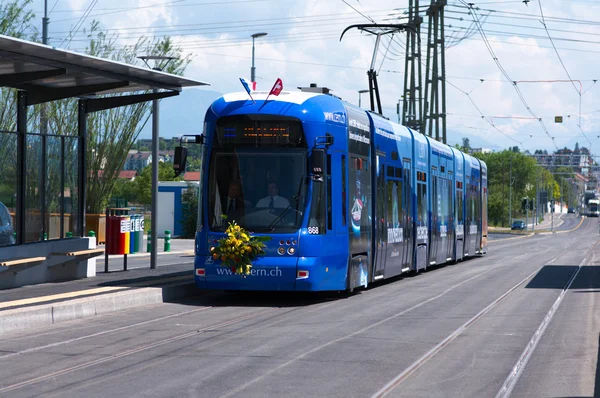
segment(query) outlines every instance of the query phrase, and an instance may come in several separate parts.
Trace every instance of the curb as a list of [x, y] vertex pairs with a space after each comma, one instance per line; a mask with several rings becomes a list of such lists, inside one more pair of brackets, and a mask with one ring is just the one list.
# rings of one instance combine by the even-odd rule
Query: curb
[[155, 304], [159, 304], [197, 295], [202, 293], [196, 287], [193, 281], [186, 282], [160, 287], [133, 288], [129, 290], [95, 296], [78, 298], [56, 303], [30, 306], [0, 311], [0, 334], [21, 331], [50, 326], [59, 323], [125, 310], [138, 308]]

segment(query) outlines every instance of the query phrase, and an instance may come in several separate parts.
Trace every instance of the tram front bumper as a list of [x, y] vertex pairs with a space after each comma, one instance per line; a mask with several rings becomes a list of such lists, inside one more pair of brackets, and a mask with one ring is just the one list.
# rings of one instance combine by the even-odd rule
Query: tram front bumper
[[345, 280], [346, 268], [325, 266], [319, 257], [277, 257], [263, 256], [255, 259], [249, 275], [241, 275], [237, 274], [229, 268], [221, 265], [221, 261], [215, 261], [209, 256], [195, 256], [195, 281], [198, 288], [214, 290], [244, 290], [267, 291], [306, 291], [329, 290], [343, 290], [345, 286]]

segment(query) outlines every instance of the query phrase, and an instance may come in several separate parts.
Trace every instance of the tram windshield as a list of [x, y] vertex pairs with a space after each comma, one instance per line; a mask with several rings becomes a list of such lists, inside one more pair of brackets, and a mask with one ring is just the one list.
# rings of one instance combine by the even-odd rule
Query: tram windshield
[[301, 226], [305, 204], [306, 190], [306, 158], [307, 154], [305, 149], [295, 148], [248, 148], [215, 149], [210, 159], [208, 190], [209, 224], [212, 230], [224, 231], [233, 220], [242, 227], [255, 232], [285, 233], [295, 231]]

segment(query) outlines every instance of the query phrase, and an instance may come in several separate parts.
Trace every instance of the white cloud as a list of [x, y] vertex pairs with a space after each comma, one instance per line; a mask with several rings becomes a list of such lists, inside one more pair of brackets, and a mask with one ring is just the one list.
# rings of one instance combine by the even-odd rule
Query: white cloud
[[[269, 88], [278, 76], [283, 79], [286, 90], [313, 83], [331, 88], [336, 95], [356, 104], [359, 90], [368, 87], [367, 72], [373, 52], [374, 37], [349, 31], [340, 43], [339, 36], [347, 25], [368, 22], [359, 12], [371, 16], [379, 22], [392, 23], [389, 14], [401, 15], [392, 8], [407, 7], [407, 0], [390, 4], [388, 0], [348, 1], [357, 12], [340, 0], [268, 0], [243, 3], [226, 0], [205, 5], [198, 2], [147, 0], [103, 0], [88, 17], [86, 25], [93, 19], [99, 20], [103, 28], [116, 29], [124, 41], [143, 35], [170, 33], [194, 58], [186, 73], [188, 77], [210, 82], [213, 90], [224, 92], [240, 90], [238, 77], [250, 77], [252, 33], [264, 31], [269, 35], [256, 40], [256, 68], [259, 88]], [[447, 50], [446, 59], [448, 125], [453, 134], [467, 134], [484, 138], [501, 146], [515, 145], [514, 141], [497, 132], [485, 121], [465, 94], [452, 87], [450, 83], [468, 93], [485, 116], [512, 116], [516, 119], [494, 119], [494, 124], [507, 135], [525, 144], [527, 149], [553, 149], [553, 144], [537, 121], [517, 118], [531, 116], [512, 86], [500, 71], [477, 31]], [[538, 5], [510, 2], [483, 4], [477, 14], [483, 18], [489, 8], [499, 11], [489, 15], [483, 25], [494, 53], [512, 80], [566, 80], [567, 76], [541, 25]], [[600, 13], [600, 4], [545, 0], [543, 4], [546, 22], [565, 67], [573, 79], [581, 80], [584, 89], [591, 87], [582, 98], [582, 128], [591, 138], [600, 134], [600, 112], [588, 113], [600, 109], [600, 84], [592, 85], [592, 79], [599, 79], [597, 68], [600, 51], [597, 25], [565, 22], [565, 18], [588, 20]], [[532, 112], [543, 120], [550, 134], [561, 140], [582, 136], [578, 126], [579, 95], [570, 83], [522, 83], [517, 84]], [[402, 94], [404, 73], [404, 52], [397, 43], [393, 43], [381, 68], [381, 61], [388, 42], [383, 39], [376, 66], [382, 70], [378, 77], [385, 114], [396, 121], [396, 104]], [[471, 26], [471, 17], [462, 9], [448, 5], [445, 24], [458, 28]], [[70, 0], [66, 3], [74, 10], [85, 10], [92, 0]], [[76, 19], [51, 25], [51, 30], [76, 24]], [[562, 114], [566, 121], [561, 125], [555, 124], [553, 118]], [[83, 48], [85, 41], [73, 41], [72, 48]], [[423, 24], [423, 49], [426, 43], [427, 26]], [[74, 12], [69, 17], [78, 18], [83, 12]], [[363, 106], [368, 103], [368, 95], [363, 95]], [[452, 37], [460, 37], [465, 28]], [[594, 44], [572, 40], [588, 40]], [[521, 14], [506, 14], [501, 11]]]

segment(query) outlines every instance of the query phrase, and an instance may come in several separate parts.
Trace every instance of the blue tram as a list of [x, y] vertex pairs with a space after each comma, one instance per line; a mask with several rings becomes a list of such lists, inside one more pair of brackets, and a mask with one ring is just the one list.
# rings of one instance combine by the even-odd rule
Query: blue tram
[[[205, 142], [202, 161], [201, 196], [195, 252], [195, 280], [198, 287], [206, 289], [312, 291], [349, 290], [404, 273], [485, 253], [487, 244], [487, 167], [482, 161], [382, 117], [311, 88], [311, 91], [283, 92], [278, 96], [266, 99], [268, 93], [254, 93], [255, 104], [243, 92], [224, 95], [213, 103], [206, 113], [204, 131]], [[264, 255], [255, 260], [250, 275], [241, 278], [209, 255], [210, 251], [232, 220], [256, 235], [270, 235]]]

